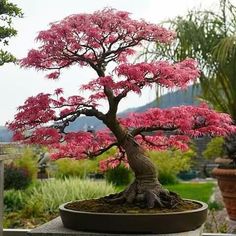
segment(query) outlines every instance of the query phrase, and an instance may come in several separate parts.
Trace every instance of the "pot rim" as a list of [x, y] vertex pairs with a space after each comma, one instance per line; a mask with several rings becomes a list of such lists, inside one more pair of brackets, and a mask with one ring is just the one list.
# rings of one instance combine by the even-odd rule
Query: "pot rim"
[[[59, 206], [59, 210], [63, 211], [67, 211], [73, 213], [93, 215], [105, 215], [109, 216], [110, 215], [114, 215], [119, 216], [117, 215], [128, 216], [135, 216], [139, 217], [140, 216], [157, 215], [161, 215], [165, 216], [170, 215], [182, 215], [182, 214], [198, 212], [206, 210], [208, 207], [208, 205], [204, 202], [196, 200], [190, 199], [184, 199], [184, 200], [193, 202], [198, 204], [201, 205], [199, 208], [191, 210], [180, 211], [176, 212], [152, 213], [110, 213], [98, 212], [80, 211], [72, 210], [64, 207], [69, 203], [74, 202], [76, 201], [73, 201], [67, 202]], [[81, 201], [83, 201], [82, 199]]]

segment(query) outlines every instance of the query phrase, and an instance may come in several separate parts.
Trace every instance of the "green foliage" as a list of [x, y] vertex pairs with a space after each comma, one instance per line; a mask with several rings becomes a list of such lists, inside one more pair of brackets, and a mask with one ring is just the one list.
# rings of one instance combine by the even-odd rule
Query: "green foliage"
[[115, 168], [109, 169], [105, 172], [105, 178], [108, 182], [113, 184], [115, 186], [124, 186], [128, 185], [131, 181], [133, 177], [131, 170], [124, 166], [124, 165], [120, 165]]
[[208, 159], [216, 158], [218, 157], [222, 157], [224, 152], [223, 148], [224, 140], [222, 137], [218, 137], [214, 138], [208, 143], [206, 148], [203, 153], [203, 156]]
[[35, 151], [31, 147], [27, 147], [23, 149], [22, 156], [18, 159], [14, 160], [16, 161], [14, 162], [17, 167], [25, 169], [28, 173], [31, 180], [35, 180], [37, 176], [38, 168], [37, 159]]
[[46, 181], [43, 181], [35, 186], [29, 190], [30, 199], [26, 202], [29, 207], [32, 203], [32, 207], [35, 202], [42, 203], [44, 211], [57, 212], [60, 204], [70, 201], [80, 200], [94, 198], [98, 198], [116, 192], [112, 185], [108, 184], [103, 181], [82, 180], [78, 178], [74, 178], [70, 177], [72, 178], [67, 178], [63, 180], [61, 179], [54, 179]]
[[110, 156], [112, 156], [116, 151], [114, 147], [113, 149], [111, 149], [99, 156], [95, 159], [85, 159], [77, 160], [69, 158], [63, 158], [58, 160], [51, 163], [53, 166], [53, 176], [56, 178], [62, 178], [62, 179], [70, 177], [75, 177], [84, 178], [88, 176], [89, 174], [93, 173], [98, 173], [100, 172], [99, 167], [99, 163], [100, 161], [105, 159]]
[[197, 177], [197, 173], [198, 174], [196, 170], [191, 170], [191, 169], [186, 171], [182, 171], [178, 174], [178, 178], [182, 180], [187, 181], [191, 180]]
[[62, 178], [62, 179], [70, 177], [74, 177], [85, 178], [88, 174], [89, 173], [94, 173], [98, 172], [98, 161], [94, 160], [77, 160], [65, 158], [64, 159], [60, 159], [56, 161], [55, 160], [54, 166], [55, 164], [55, 169], [54, 174], [55, 178]]
[[210, 201], [212, 202], [208, 202], [208, 209], [211, 210], [217, 210], [215, 211], [222, 210], [224, 208], [223, 204], [216, 201]]
[[58, 207], [63, 203], [70, 201], [80, 200], [93, 198], [97, 198], [116, 192], [116, 191], [112, 185], [108, 184], [104, 181], [100, 181], [82, 180], [78, 178], [69, 178], [64, 180], [58, 179], [53, 179], [41, 181], [35, 181], [30, 187], [25, 190], [12, 190], [4, 191], [4, 202], [5, 206], [4, 223], [4, 227], [30, 227], [43, 224], [50, 220], [54, 218], [58, 215]]
[[21, 212], [21, 217], [26, 218], [35, 217], [39, 217], [45, 212], [44, 210], [44, 206], [43, 202], [39, 199], [38, 198], [36, 199], [29, 198], [27, 201], [27, 203], [24, 207]]
[[9, 212], [21, 210], [24, 206], [26, 202], [25, 201], [27, 197], [23, 191], [15, 190], [7, 190], [9, 191], [4, 191], [4, 205], [5, 211]]
[[[20, 8], [19, 8], [14, 4], [8, 2], [8, 0], [1, 0], [0, 3], [0, 43], [2, 43], [2, 46], [7, 46], [9, 42], [9, 39], [17, 34], [17, 32], [12, 26], [12, 19], [18, 17], [22, 17], [23, 15]], [[10, 53], [2, 49], [0, 49], [0, 66], [4, 64], [5, 63], [13, 62], [15, 61], [15, 57]]]
[[28, 187], [32, 181], [28, 172], [26, 169], [15, 166], [12, 162], [11, 164], [9, 164], [5, 165], [4, 170], [4, 189], [24, 189]]
[[191, 199], [202, 201], [208, 203], [212, 195], [214, 190], [215, 184], [211, 182], [207, 183], [197, 183], [192, 182], [194, 183], [180, 183], [172, 185], [170, 185], [164, 186], [169, 190], [178, 193], [182, 198]]
[[182, 152], [178, 150], [168, 150], [170, 151], [158, 152], [154, 151], [148, 153], [151, 159], [156, 167], [158, 171], [158, 177], [159, 181], [163, 184], [173, 184], [177, 182], [177, 174], [183, 171], [189, 170], [191, 166], [191, 158], [195, 156], [195, 152], [191, 150], [190, 150], [186, 152]]

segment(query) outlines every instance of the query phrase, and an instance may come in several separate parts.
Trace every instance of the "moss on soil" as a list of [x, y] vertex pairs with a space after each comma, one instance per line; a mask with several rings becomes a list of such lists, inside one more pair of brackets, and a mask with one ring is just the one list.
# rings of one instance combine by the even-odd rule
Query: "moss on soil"
[[122, 204], [109, 203], [103, 198], [99, 198], [101, 199], [94, 199], [79, 201], [69, 203], [65, 205], [65, 208], [72, 210], [79, 211], [91, 212], [108, 213], [125, 213], [130, 214], [149, 213], [153, 214], [156, 213], [177, 212], [179, 212], [189, 210], [193, 210], [198, 208], [201, 206], [200, 204], [185, 200], [182, 200], [178, 205], [171, 209], [158, 207], [150, 209], [146, 208], [142, 208], [133, 204], [126, 204], [128, 203]]

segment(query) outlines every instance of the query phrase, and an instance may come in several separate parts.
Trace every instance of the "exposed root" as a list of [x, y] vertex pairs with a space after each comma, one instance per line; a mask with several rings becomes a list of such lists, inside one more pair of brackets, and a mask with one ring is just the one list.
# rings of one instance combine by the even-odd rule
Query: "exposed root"
[[142, 181], [135, 180], [127, 189], [122, 192], [115, 194], [110, 195], [104, 198], [108, 202], [110, 202], [120, 204], [124, 203], [128, 203], [136, 205], [142, 208], [152, 208], [156, 207], [165, 208], [170, 208], [168, 209], [174, 208], [179, 204], [183, 201], [182, 200], [176, 193], [168, 191], [168, 190], [163, 188], [159, 183], [156, 179], [156, 181], [152, 181], [148, 180], [149, 181], [140, 180]]

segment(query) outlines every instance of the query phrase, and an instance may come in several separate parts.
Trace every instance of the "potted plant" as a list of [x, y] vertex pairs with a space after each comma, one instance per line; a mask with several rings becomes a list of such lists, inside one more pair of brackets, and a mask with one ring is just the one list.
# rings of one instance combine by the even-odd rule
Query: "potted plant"
[[214, 158], [216, 163], [214, 166], [219, 165], [213, 169], [211, 174], [217, 178], [219, 187], [221, 191], [223, 199], [228, 215], [231, 220], [236, 220], [236, 191], [235, 187], [236, 179], [236, 160], [234, 155], [235, 151], [233, 145], [232, 146], [233, 141], [231, 137], [225, 140], [219, 137], [211, 140], [207, 145], [207, 147], [203, 154], [204, 157], [210, 159]]
[[231, 136], [227, 138], [226, 138], [223, 146], [226, 153], [227, 154], [222, 157], [224, 158], [218, 158], [216, 159], [216, 163], [218, 163], [218, 167], [214, 168], [212, 172], [212, 175], [217, 178], [218, 184], [221, 191], [221, 192], [225, 206], [230, 220], [236, 221], [236, 157], [235, 153], [236, 153], [235, 141], [236, 143], [235, 136]]
[[[88, 96], [75, 95], [65, 98], [62, 89], [56, 89], [54, 94], [42, 93], [27, 99], [24, 105], [20, 106], [13, 122], [8, 124], [10, 129], [14, 131], [14, 140], [23, 140], [28, 143], [38, 143], [50, 146], [52, 153], [52, 158], [57, 159], [61, 157], [82, 158], [93, 158], [112, 148], [117, 147], [115, 155], [100, 163], [101, 170], [116, 166], [122, 163], [129, 165], [135, 176], [134, 181], [122, 192], [99, 199], [68, 203], [60, 207], [61, 215], [65, 227], [81, 230], [104, 232], [149, 233], [174, 233], [195, 230], [198, 234], [206, 218], [207, 208], [206, 204], [182, 199], [176, 194], [167, 190], [159, 183], [154, 165], [147, 156], [146, 149], [159, 150], [165, 150], [169, 148], [187, 149], [190, 138], [204, 135], [219, 136], [225, 136], [236, 131], [235, 127], [231, 125], [231, 119], [227, 114], [217, 113], [204, 105], [198, 106], [184, 106], [165, 109], [153, 108], [143, 113], [131, 114], [125, 118], [118, 118], [117, 113], [119, 105], [129, 94], [133, 92], [141, 95], [144, 87], [156, 85], [168, 88], [184, 88], [198, 77], [199, 73], [195, 60], [187, 59], [181, 62], [173, 64], [164, 61], [129, 63], [130, 56], [134, 56], [146, 42], [155, 43], [168, 43], [174, 38], [175, 34], [157, 25], [148, 23], [143, 20], [133, 20], [127, 12], [107, 8], [90, 14], [78, 14], [69, 16], [57, 23], [53, 23], [48, 30], [40, 32], [37, 39], [41, 44], [40, 48], [29, 51], [28, 56], [19, 62], [22, 67], [51, 71], [46, 78], [53, 79], [58, 79], [63, 69], [75, 65], [82, 67], [90, 67], [95, 73], [93, 79], [81, 86], [82, 90], [91, 92]], [[106, 125], [107, 129], [95, 132], [68, 132], [66, 128], [79, 117], [84, 115], [96, 117]], [[102, 100], [106, 101], [107, 112], [102, 112], [98, 105]], [[101, 213], [90, 212], [94, 210]]]

